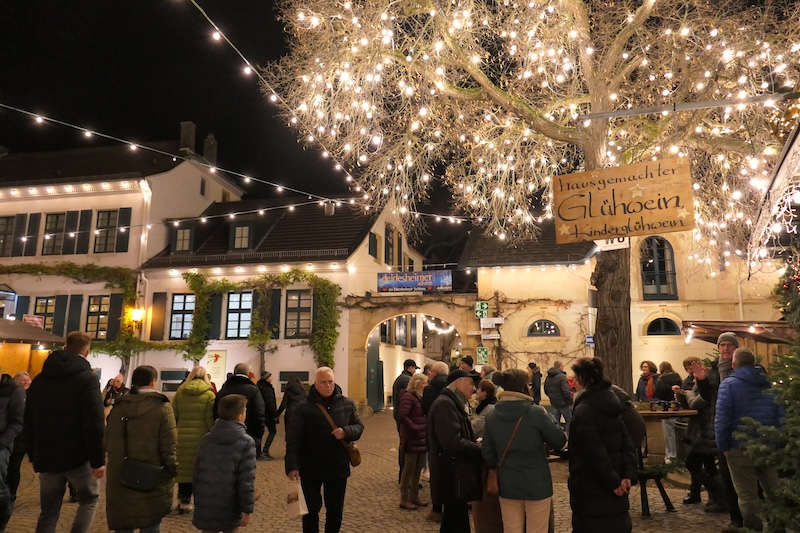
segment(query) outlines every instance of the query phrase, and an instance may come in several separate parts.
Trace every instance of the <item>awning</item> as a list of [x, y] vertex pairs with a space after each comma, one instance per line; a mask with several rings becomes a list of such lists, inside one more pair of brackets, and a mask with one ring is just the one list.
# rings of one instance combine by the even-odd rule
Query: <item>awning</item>
[[724, 332], [734, 332], [738, 337], [751, 339], [757, 342], [772, 344], [793, 344], [797, 333], [784, 321], [767, 321], [763, 322], [753, 321], [682, 321], [682, 329], [687, 336], [690, 329], [694, 338], [715, 344], [719, 335]]
[[52, 344], [50, 343], [63, 344], [65, 339], [36, 327], [16, 320], [0, 319], [0, 341], [5, 342], [44, 343]]

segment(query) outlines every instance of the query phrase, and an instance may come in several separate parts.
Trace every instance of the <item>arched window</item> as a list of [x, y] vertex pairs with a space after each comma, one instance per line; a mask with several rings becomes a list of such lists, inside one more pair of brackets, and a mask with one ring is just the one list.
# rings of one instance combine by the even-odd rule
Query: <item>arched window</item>
[[649, 323], [647, 330], [647, 335], [681, 335], [681, 330], [677, 323], [668, 318], [658, 318]]
[[528, 337], [533, 337], [560, 336], [560, 331], [557, 325], [552, 321], [544, 319], [534, 321], [528, 329]]
[[661, 237], [648, 237], [641, 244], [640, 254], [643, 294], [643, 300], [657, 300], [678, 299], [674, 258], [672, 248], [668, 241]]

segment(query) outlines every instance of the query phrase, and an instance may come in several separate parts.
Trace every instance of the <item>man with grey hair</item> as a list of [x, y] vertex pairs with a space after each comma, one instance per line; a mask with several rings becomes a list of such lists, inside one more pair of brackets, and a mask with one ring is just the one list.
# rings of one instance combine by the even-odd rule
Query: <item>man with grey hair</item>
[[[431, 365], [429, 377], [429, 382], [423, 390], [422, 402], [423, 412], [427, 415], [434, 401], [446, 386], [449, 369], [449, 366], [444, 361], [437, 361]], [[432, 493], [432, 507], [430, 512], [426, 515], [426, 519], [438, 523], [441, 519], [442, 506]], [[429, 450], [428, 465], [430, 465], [433, 459], [430, 455], [430, 448]]]
[[[286, 444], [285, 473], [290, 480], [300, 480], [309, 512], [302, 517], [303, 533], [317, 533], [319, 529], [319, 515], [323, 501], [321, 490], [323, 490], [326, 510], [325, 533], [337, 533], [341, 527], [347, 479], [350, 474], [349, 457], [342, 443], [356, 441], [361, 437], [364, 427], [358, 415], [354, 402], [343, 395], [342, 390], [335, 382], [333, 370], [327, 367], [321, 367], [316, 370], [315, 380], [305, 401], [296, 407]], [[337, 427], [332, 428], [328, 416]]]
[[760, 484], [768, 501], [774, 498], [778, 481], [777, 470], [773, 467], [756, 466], [746, 454], [734, 437], [734, 433], [742, 429], [740, 426], [744, 418], [750, 418], [766, 426], [780, 427], [785, 414], [783, 407], [777, 404], [774, 398], [768, 391], [770, 385], [764, 369], [756, 364], [756, 359], [753, 353], [745, 348], [737, 348], [732, 357], [733, 374], [720, 384], [716, 407], [715, 428], [717, 446], [727, 458], [732, 480], [736, 490], [745, 528], [761, 531], [763, 526], [757, 511], [759, 506], [758, 488]]
[[718, 336], [717, 347], [720, 354], [718, 362], [719, 382], [723, 381], [730, 376], [733, 371], [732, 364], [732, 360], [734, 352], [739, 346], [739, 342], [735, 333], [731, 332], [724, 332]]

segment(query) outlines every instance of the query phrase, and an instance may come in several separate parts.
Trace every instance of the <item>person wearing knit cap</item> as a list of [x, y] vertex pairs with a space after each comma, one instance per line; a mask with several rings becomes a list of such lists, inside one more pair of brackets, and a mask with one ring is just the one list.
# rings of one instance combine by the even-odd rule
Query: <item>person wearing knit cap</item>
[[734, 352], [739, 346], [739, 342], [735, 333], [731, 332], [725, 332], [718, 336], [717, 346], [720, 353], [718, 369], [719, 373], [720, 382], [723, 381], [730, 376], [733, 371], [732, 362]]

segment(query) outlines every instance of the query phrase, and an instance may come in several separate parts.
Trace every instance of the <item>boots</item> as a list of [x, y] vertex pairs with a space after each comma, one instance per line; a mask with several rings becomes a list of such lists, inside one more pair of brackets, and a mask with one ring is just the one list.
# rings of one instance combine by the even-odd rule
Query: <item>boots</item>
[[275, 437], [276, 433], [269, 433], [263, 447], [263, 458], [266, 459], [274, 459], [269, 453], [269, 449]]

